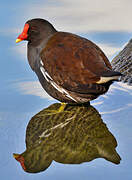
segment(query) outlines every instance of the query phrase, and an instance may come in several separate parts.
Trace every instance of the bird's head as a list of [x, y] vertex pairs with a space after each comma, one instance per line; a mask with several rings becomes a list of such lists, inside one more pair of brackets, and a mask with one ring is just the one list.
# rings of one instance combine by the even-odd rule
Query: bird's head
[[22, 33], [20, 34], [16, 40], [16, 44], [17, 43], [21, 41], [26, 40], [33, 43], [34, 42], [40, 42], [49, 36], [50, 36], [56, 32], [55, 28], [52, 25], [52, 24], [47, 21], [43, 19], [35, 18], [37, 19], [33, 19], [26, 22], [23, 29]]
[[[21, 166], [25, 172], [32, 173], [38, 173], [45, 170], [49, 167], [52, 162], [52, 157], [51, 159], [50, 155], [46, 154], [43, 156], [42, 152], [37, 152], [36, 148], [35, 148], [31, 150], [27, 150], [21, 154], [15, 154], [14, 152], [13, 156], [21, 165]], [[38, 155], [39, 153], [39, 157]]]
[[26, 168], [24, 162], [24, 157], [20, 154], [15, 154], [14, 152], [13, 157], [19, 162], [20, 162], [21, 165], [24, 171], [26, 171]]

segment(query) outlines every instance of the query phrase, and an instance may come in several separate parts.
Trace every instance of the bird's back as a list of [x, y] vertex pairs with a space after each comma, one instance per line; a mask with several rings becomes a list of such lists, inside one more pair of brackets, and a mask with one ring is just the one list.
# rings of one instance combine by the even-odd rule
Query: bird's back
[[107, 72], [112, 69], [110, 64], [107, 58], [100, 48], [92, 42], [86, 39], [76, 35], [70, 33], [60, 32], [56, 32], [50, 39], [46, 45], [43, 49], [41, 53], [41, 57], [44, 63], [44, 65], [48, 72], [50, 76], [56, 75], [55, 79], [61, 83], [61, 77], [60, 77], [63, 73], [63, 79], [68, 80], [66, 79], [71, 77], [72, 81], [76, 82], [76, 78], [82, 84], [94, 83], [99, 80], [101, 75], [107, 71]]

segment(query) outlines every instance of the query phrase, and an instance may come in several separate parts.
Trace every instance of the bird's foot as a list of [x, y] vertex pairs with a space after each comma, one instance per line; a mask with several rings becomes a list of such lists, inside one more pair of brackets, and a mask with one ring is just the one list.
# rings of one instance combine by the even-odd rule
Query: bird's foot
[[69, 111], [64, 111], [66, 107], [67, 104], [65, 103], [61, 103], [60, 107], [58, 108], [60, 109], [54, 110], [47, 110], [48, 113], [45, 115], [50, 115], [64, 112], [67, 113], [68, 112], [69, 114]]
[[58, 110], [58, 112], [63, 112], [66, 107], [67, 104], [65, 103], [61, 103], [61, 105]]

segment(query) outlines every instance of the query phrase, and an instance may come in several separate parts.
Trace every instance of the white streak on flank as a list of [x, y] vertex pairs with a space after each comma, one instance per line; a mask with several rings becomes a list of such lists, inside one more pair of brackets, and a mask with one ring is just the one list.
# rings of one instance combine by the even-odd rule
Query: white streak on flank
[[53, 81], [53, 80], [49, 74], [45, 71], [45, 75], [51, 80]]
[[42, 61], [42, 59], [40, 62], [42, 66], [44, 65]]
[[49, 80], [46, 75], [43, 67], [41, 65], [40, 69], [45, 79], [49, 82]]
[[50, 80], [53, 81], [53, 80], [50, 75], [46, 72], [44, 68], [41, 66], [40, 69], [46, 80], [49, 82]]
[[40, 69], [44, 77], [47, 81], [47, 82], [51, 83], [52, 86], [56, 89], [63, 94], [64, 94], [69, 98], [76, 102], [77, 102], [74, 98], [70, 96], [68, 92], [64, 89], [56, 84], [50, 76], [41, 65]]
[[[39, 137], [41, 138], [50, 136], [51, 133], [47, 133], [49, 134], [46, 133], [50, 130], [45, 130]], [[41, 144], [41, 141], [40, 142]]]
[[[51, 131], [57, 128], [62, 128], [66, 126], [73, 118], [75, 118], [76, 115], [74, 115], [70, 118], [66, 119], [66, 122], [65, 123], [61, 123], [57, 125], [52, 128], [46, 130], [38, 137], [42, 138], [47, 137], [51, 135], [51, 132], [49, 131]], [[50, 133], [47, 134], [48, 131]]]
[[95, 82], [98, 84], [106, 83], [107, 82], [111, 80], [118, 80], [120, 76], [114, 76], [110, 77], [101, 77], [99, 81]]
[[72, 97], [71, 97], [67, 91], [59, 86], [53, 81], [49, 82], [51, 83], [53, 87], [63, 94], [64, 94], [71, 99], [76, 102], [78, 102]]

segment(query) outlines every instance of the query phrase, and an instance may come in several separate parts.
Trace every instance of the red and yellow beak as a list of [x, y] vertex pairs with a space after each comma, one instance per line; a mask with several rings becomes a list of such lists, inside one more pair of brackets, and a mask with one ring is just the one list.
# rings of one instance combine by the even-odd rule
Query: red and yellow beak
[[20, 156], [21, 155], [13, 153], [13, 157], [17, 160]]
[[26, 40], [28, 36], [27, 33], [29, 28], [29, 24], [26, 23], [24, 27], [23, 31], [18, 37], [16, 40], [16, 44], [17, 43], [21, 41]]
[[24, 158], [21, 154], [17, 154], [13, 153], [13, 157], [19, 162], [20, 162], [21, 165], [24, 170], [25, 172], [26, 170], [26, 168], [24, 162]]
[[17, 43], [23, 40], [19, 39], [18, 37], [16, 40], [16, 44]]

